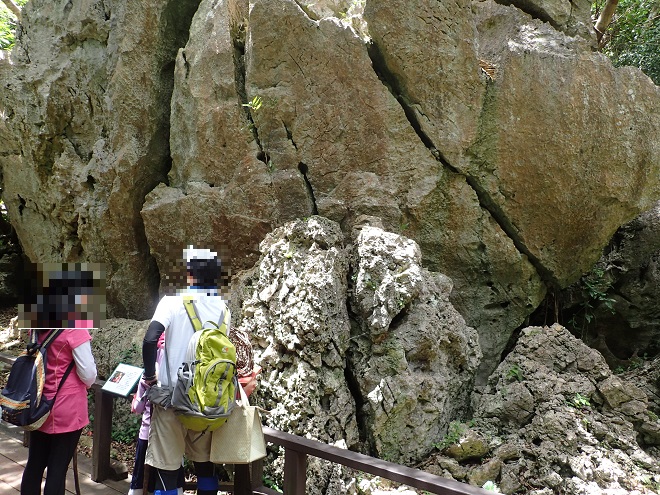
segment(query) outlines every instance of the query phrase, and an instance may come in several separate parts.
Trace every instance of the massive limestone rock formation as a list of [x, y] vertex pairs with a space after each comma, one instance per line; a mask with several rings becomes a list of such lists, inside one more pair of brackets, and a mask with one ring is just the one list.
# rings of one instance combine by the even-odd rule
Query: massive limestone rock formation
[[9, 216], [27, 256], [34, 262], [87, 260], [108, 263], [110, 315], [146, 317], [152, 309], [159, 276], [147, 245], [140, 213], [145, 195], [165, 178], [169, 160], [169, 102], [173, 81], [173, 59], [179, 46], [187, 40], [189, 20], [196, 7], [192, 2], [153, 2], [145, 4], [132, 2], [64, 1], [35, 0], [24, 9], [17, 47], [12, 54], [13, 66], [3, 65], [2, 105], [5, 124], [12, 129], [11, 139], [3, 140], [3, 191], [3, 198], [8, 207]]
[[292, 0], [180, 0], [106, 3], [99, 0], [33, 0], [27, 4], [12, 61], [0, 60], [1, 93], [0, 152], [4, 201], [25, 253], [34, 261], [85, 260], [108, 262], [110, 316], [147, 318], [157, 294], [178, 285], [176, 260], [185, 245], [192, 242], [219, 249], [232, 273], [251, 267], [259, 257], [258, 245], [268, 232], [288, 221], [317, 214], [335, 221], [348, 234], [360, 215], [378, 216], [387, 231], [402, 233], [419, 244], [424, 266], [453, 279], [452, 303], [479, 335], [484, 357], [478, 377], [482, 382], [495, 367], [512, 332], [538, 305], [549, 286], [567, 286], [595, 262], [615, 230], [660, 199], [659, 89], [636, 69], [615, 69], [593, 46], [586, 3], [518, 1], [507, 7], [488, 0], [443, 2], [366, 0], [362, 16], [356, 3], [328, 0], [308, 5]]

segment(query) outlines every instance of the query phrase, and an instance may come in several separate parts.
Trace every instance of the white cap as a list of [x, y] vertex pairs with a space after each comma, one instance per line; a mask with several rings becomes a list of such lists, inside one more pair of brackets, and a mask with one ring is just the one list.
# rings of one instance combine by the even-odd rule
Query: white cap
[[199, 249], [195, 248], [191, 244], [183, 250], [183, 256], [187, 263], [195, 259], [203, 260], [207, 260], [216, 259], [218, 256], [216, 252], [211, 251], [208, 249]]

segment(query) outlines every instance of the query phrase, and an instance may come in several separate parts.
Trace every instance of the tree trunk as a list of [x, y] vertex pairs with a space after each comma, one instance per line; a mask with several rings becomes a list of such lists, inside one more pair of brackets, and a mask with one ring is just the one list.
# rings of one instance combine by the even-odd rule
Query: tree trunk
[[607, 0], [607, 2], [597, 21], [595, 25], [595, 29], [597, 33], [597, 38], [600, 43], [606, 30], [611, 22], [613, 16], [616, 10], [618, 4], [618, 0]]
[[21, 11], [20, 7], [16, 4], [15, 4], [13, 0], [2, 0], [2, 1], [9, 10], [20, 20], [21, 16]]

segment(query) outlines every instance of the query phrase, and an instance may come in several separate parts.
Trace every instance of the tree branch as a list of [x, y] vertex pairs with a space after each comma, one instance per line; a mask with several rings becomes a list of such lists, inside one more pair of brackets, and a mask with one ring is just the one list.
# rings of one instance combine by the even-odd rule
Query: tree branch
[[596, 23], [594, 27], [596, 31], [598, 41], [600, 42], [606, 30], [611, 22], [613, 16], [616, 10], [618, 4], [618, 0], [608, 0]]
[[12, 0], [2, 0], [2, 1], [7, 8], [20, 20], [21, 16], [21, 10], [19, 6]]

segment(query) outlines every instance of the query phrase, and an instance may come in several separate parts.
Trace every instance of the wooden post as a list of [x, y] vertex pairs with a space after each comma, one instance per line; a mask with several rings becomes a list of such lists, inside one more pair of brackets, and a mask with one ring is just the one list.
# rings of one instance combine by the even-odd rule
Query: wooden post
[[285, 449], [284, 485], [284, 495], [305, 495], [306, 485], [306, 470], [307, 458], [306, 454], [289, 449]]
[[92, 480], [96, 482], [101, 482], [109, 478], [110, 472], [110, 459], [111, 437], [112, 422], [113, 396], [102, 391], [101, 387], [94, 385], [95, 401], [93, 432], [93, 449], [92, 453], [93, 459]]
[[235, 464], [234, 467], [234, 495], [253, 495], [251, 480], [250, 479], [250, 464]]
[[254, 492], [254, 489], [262, 486], [263, 482], [263, 459], [259, 459], [251, 464], [251, 486]]

